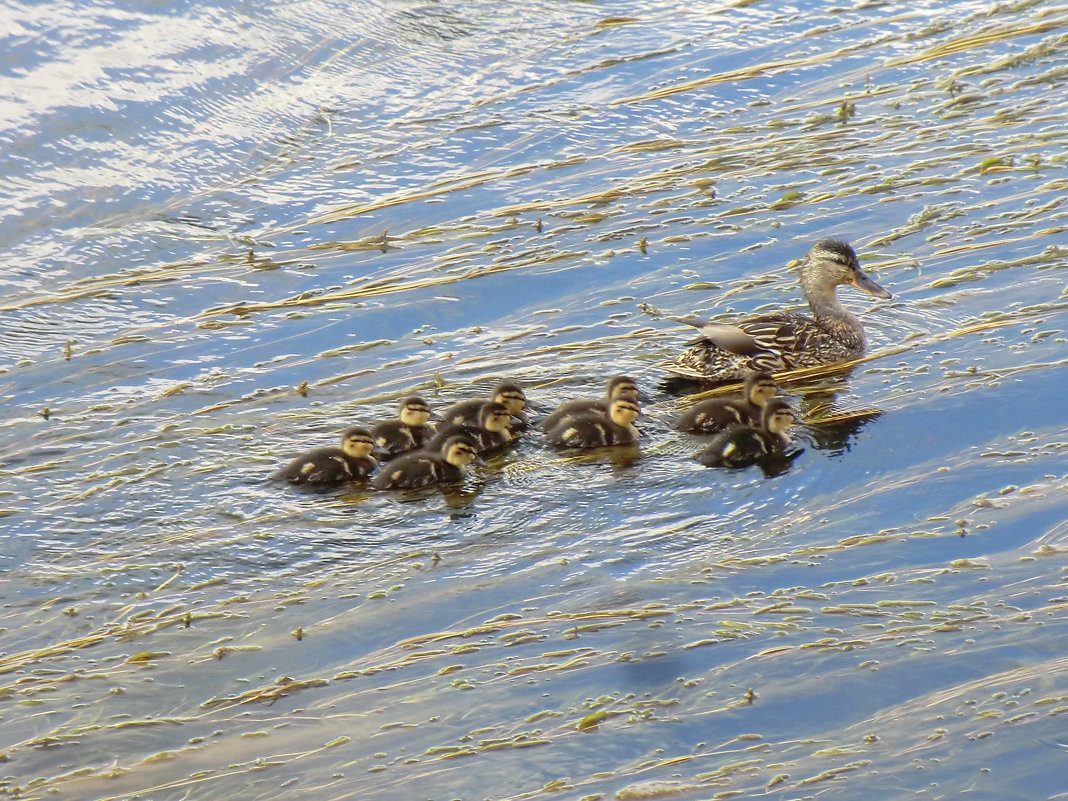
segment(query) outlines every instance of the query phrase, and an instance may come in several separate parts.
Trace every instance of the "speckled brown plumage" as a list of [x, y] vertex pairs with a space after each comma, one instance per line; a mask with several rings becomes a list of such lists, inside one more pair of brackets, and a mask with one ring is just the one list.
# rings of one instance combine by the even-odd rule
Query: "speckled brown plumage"
[[682, 322], [698, 328], [702, 335], [677, 357], [659, 365], [673, 374], [700, 380], [723, 381], [738, 379], [753, 370], [776, 372], [816, 366], [858, 357], [863, 354], [866, 343], [861, 322], [843, 307], [836, 297], [836, 286], [850, 284], [878, 298], [890, 298], [890, 294], [864, 273], [851, 246], [839, 239], [824, 239], [815, 243], [803, 259], [800, 269], [800, 282], [813, 316], [784, 311], [746, 318], [733, 324], [710, 323], [693, 318], [677, 318]]

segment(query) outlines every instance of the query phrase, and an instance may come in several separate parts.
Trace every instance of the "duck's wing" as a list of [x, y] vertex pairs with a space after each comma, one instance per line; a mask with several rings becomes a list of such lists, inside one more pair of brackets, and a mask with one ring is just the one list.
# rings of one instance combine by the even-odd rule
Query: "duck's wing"
[[386, 464], [372, 481], [372, 485], [379, 489], [414, 489], [423, 487], [435, 482], [437, 477], [437, 464], [434, 458], [421, 452], [413, 452], [402, 456]]
[[444, 410], [441, 414], [443, 420], [449, 424], [474, 426], [478, 424], [479, 416], [482, 408], [488, 401], [481, 399], [475, 399], [456, 403]]
[[740, 356], [750, 357], [769, 351], [767, 345], [761, 341], [758, 335], [764, 333], [759, 330], [754, 333], [737, 325], [715, 323], [694, 317], [674, 317], [673, 320], [696, 328], [703, 338], [707, 339], [715, 346]]
[[678, 321], [697, 328], [702, 337], [716, 347], [739, 356], [752, 359], [755, 364], [767, 364], [766, 369], [777, 370], [783, 367], [783, 363], [776, 363], [783, 354], [790, 354], [810, 348], [810, 338], [820, 335], [823, 331], [817, 323], [809, 317], [791, 312], [779, 312], [748, 318], [734, 325], [709, 322], [692, 317], [674, 318]]
[[803, 315], [789, 312], [783, 312], [764, 315], [741, 321], [739, 326], [765, 350], [780, 353], [792, 353], [807, 350], [810, 346], [809, 339], [821, 332], [820, 326], [812, 319]]
[[342, 454], [331, 454], [322, 456], [310, 463], [312, 467], [304, 473], [304, 480], [309, 483], [335, 483], [345, 481], [353, 476], [347, 458]]
[[607, 411], [607, 405], [603, 400], [587, 399], [580, 399], [562, 403], [557, 409], [545, 418], [540, 424], [545, 431], [549, 431], [579, 416], [591, 414], [605, 415]]

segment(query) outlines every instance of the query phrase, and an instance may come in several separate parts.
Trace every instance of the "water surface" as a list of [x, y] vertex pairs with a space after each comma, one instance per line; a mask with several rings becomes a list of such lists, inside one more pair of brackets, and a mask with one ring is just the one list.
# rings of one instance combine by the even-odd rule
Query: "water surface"
[[[1, 11], [0, 236], [4, 255], [0, 377], [1, 524], [0, 789], [19, 798], [410, 799], [856, 798], [862, 794], [1040, 800], [1064, 793], [1068, 414], [1058, 391], [1065, 383], [1065, 11], [1043, 3], [885, 3], [409, 2], [219, 3], [14, 4]], [[802, 414], [802, 455], [784, 475], [707, 470], [688, 458], [701, 442], [670, 431], [680, 403], [656, 367], [690, 336], [660, 314], [724, 318], [802, 302], [791, 265], [819, 236], [846, 237], [894, 301], [841, 292], [868, 329], [871, 361], [783, 386]], [[439, 407], [518, 379], [539, 409], [600, 388], [617, 371], [636, 376], [647, 393], [640, 458], [567, 460], [545, 451], [536, 432], [453, 490], [400, 498], [353, 489], [291, 493], [264, 478], [298, 449], [330, 443], [343, 426], [380, 419], [415, 390]]]

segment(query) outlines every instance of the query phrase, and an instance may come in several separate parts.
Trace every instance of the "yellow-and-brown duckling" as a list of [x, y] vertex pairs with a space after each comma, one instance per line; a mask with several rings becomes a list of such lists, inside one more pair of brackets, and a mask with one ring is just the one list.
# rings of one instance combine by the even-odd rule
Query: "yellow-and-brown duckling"
[[795, 414], [787, 402], [781, 398], [773, 398], [764, 406], [759, 426], [747, 425], [736, 425], [718, 433], [705, 449], [695, 454], [694, 458], [706, 466], [737, 468], [746, 467], [770, 459], [783, 458], [790, 441], [787, 433], [796, 421]]
[[429, 441], [425, 447], [431, 451], [439, 451], [446, 439], [459, 433], [467, 436], [476, 446], [480, 453], [486, 453], [508, 446], [515, 439], [510, 429], [513, 414], [504, 403], [486, 402], [481, 405], [476, 425], [458, 424], [452, 423], [439, 427], [438, 431]]
[[296, 457], [271, 477], [296, 484], [328, 485], [366, 478], [375, 468], [377, 461], [370, 455], [374, 447], [374, 441], [369, 431], [359, 427], [351, 427], [341, 433], [341, 447], [325, 447], [311, 450]]
[[547, 432], [546, 439], [553, 446], [564, 448], [591, 449], [600, 447], [636, 444], [641, 434], [633, 424], [640, 414], [640, 407], [636, 401], [628, 397], [617, 397], [611, 403], [607, 417], [593, 412], [575, 417], [565, 421]]
[[403, 453], [422, 448], [435, 433], [435, 427], [429, 423], [430, 407], [424, 399], [418, 396], [410, 396], [400, 402], [398, 418], [386, 420], [375, 424], [370, 430], [377, 451], [388, 459]]
[[528, 400], [522, 388], [514, 383], [502, 383], [496, 387], [490, 399], [474, 399], [457, 403], [447, 408], [442, 414], [443, 419], [448, 423], [459, 425], [476, 426], [480, 425], [480, 415], [483, 408], [488, 404], [494, 403], [501, 404], [507, 407], [511, 416], [517, 419], [520, 424], [526, 424], [525, 410], [528, 406]]
[[372, 480], [371, 485], [377, 489], [413, 489], [438, 484], [450, 484], [462, 481], [466, 473], [466, 467], [478, 457], [476, 444], [464, 435], [455, 435], [446, 439], [438, 451], [424, 449], [405, 454], [386, 464]]
[[742, 424], [755, 425], [759, 423], [762, 410], [768, 401], [776, 395], [777, 387], [771, 374], [763, 371], [757, 371], [747, 375], [741, 395], [736, 397], [712, 398], [697, 403], [680, 416], [675, 426], [676, 430], [692, 433], [707, 434], [715, 433], [733, 425]]
[[610, 379], [607, 384], [605, 399], [582, 399], [564, 402], [542, 421], [541, 426], [547, 432], [577, 417], [592, 414], [607, 418], [611, 403], [617, 398], [624, 398], [637, 402], [640, 394], [636, 382], [628, 376], [619, 375]]
[[752, 369], [775, 372], [816, 366], [854, 358], [863, 354], [866, 344], [863, 328], [858, 318], [845, 309], [837, 298], [836, 288], [846, 283], [879, 298], [890, 298], [892, 294], [880, 286], [861, 269], [855, 251], [844, 240], [832, 238], [817, 240], [801, 262], [799, 281], [812, 313], [811, 317], [794, 312], [780, 311], [744, 319], [733, 325], [713, 323], [690, 317], [674, 319], [698, 329], [701, 335], [680, 356], [659, 365], [671, 373], [696, 380], [721, 381], [741, 378]]

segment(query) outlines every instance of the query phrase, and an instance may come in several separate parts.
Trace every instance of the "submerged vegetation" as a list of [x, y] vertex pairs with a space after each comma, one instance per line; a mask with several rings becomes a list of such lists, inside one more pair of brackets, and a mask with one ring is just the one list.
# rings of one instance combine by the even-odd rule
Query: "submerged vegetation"
[[[234, 21], [190, 10], [184, 27], [144, 9], [133, 23], [224, 34], [210, 46], [233, 56], [203, 63], [197, 46], [169, 39], [140, 66], [167, 89], [157, 101], [105, 95], [120, 108], [115, 137], [95, 140], [99, 100], [70, 101], [64, 137], [12, 116], [33, 179], [17, 184], [5, 287], [0, 444], [3, 602], [0, 608], [0, 796], [24, 799], [494, 799], [855, 799], [861, 791], [938, 799], [980, 784], [993, 798], [1060, 794], [1068, 708], [1068, 443], [1062, 386], [1068, 324], [1065, 9], [1027, 1], [782, 7], [776, 4], [538, 3], [378, 7], [352, 22], [317, 2], [264, 9], [254, 37]], [[670, 429], [677, 412], [725, 389], [675, 397], [655, 369], [692, 335], [664, 318], [694, 314], [720, 321], [801, 304], [791, 260], [823, 235], [844, 236], [896, 300], [870, 315], [858, 296], [842, 299], [863, 316], [870, 347], [861, 359], [779, 375], [798, 411], [805, 456], [780, 477], [706, 470], [685, 458], [695, 441]], [[596, 394], [615, 372], [638, 378], [647, 422], [640, 458], [555, 456], [523, 441], [450, 491], [426, 490], [417, 503], [347, 487], [324, 493], [284, 492], [262, 478], [308, 442], [332, 442], [344, 427], [387, 416], [412, 391], [440, 408], [516, 378], [543, 413], [564, 398]], [[183, 81], [166, 64], [203, 66], [231, 95]], [[100, 18], [95, 44], [127, 54], [130, 34]], [[40, 222], [39, 185], [67, 205]]]

